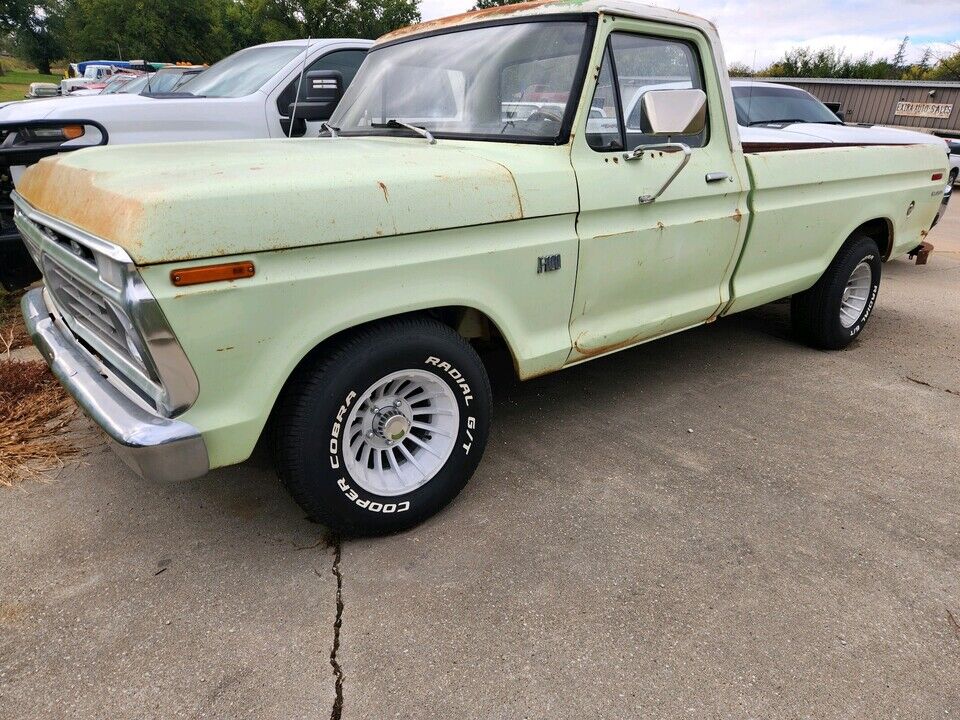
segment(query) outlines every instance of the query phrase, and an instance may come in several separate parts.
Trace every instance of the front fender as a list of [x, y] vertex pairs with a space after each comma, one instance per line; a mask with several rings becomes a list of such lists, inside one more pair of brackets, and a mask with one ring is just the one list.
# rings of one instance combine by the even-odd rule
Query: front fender
[[[156, 297], [196, 372], [201, 390], [195, 405], [181, 417], [203, 433], [213, 467], [241, 462], [249, 456], [287, 379], [304, 357], [325, 340], [348, 328], [399, 314], [437, 307], [466, 306], [486, 314], [503, 334], [523, 378], [559, 369], [570, 351], [568, 323], [576, 276], [577, 244], [574, 214], [520, 221], [433, 232], [144, 267], [140, 273]], [[175, 288], [170, 281], [171, 269], [251, 259], [257, 271], [251, 279]], [[555, 271], [537, 274], [539, 256], [560, 254], [562, 267]]]

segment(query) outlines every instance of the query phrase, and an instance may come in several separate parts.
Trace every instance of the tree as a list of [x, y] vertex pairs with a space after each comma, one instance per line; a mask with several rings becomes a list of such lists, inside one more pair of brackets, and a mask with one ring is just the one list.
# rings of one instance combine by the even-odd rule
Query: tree
[[49, 74], [51, 62], [62, 58], [65, 54], [63, 42], [63, 18], [64, 4], [63, 0], [48, 0], [44, 2], [30, 2], [26, 0], [5, 0], [0, 9], [0, 32], [9, 33], [15, 53], [35, 65], [41, 73]]
[[508, 5], [516, 4], [520, 2], [524, 2], [526, 0], [477, 0], [476, 4], [473, 6], [472, 10], [479, 10]]
[[263, 42], [310, 37], [333, 37], [374, 38], [400, 27], [420, 21], [419, 0], [304, 0], [225, 0], [229, 3], [224, 14], [224, 26], [234, 39], [236, 48]]
[[219, 22], [221, 18], [218, 6], [222, 0], [179, 0], [175, 3], [159, 2], [138, 2], [134, 0], [72, 0], [66, 15], [66, 26], [70, 40], [69, 48], [72, 56], [113, 58], [120, 54], [123, 58], [168, 61], [212, 62], [231, 50], [231, 39]]
[[744, 63], [733, 62], [728, 66], [728, 73], [730, 77], [750, 77], [754, 75], [753, 69]]
[[937, 63], [925, 74], [925, 79], [938, 80], [960, 80], [960, 45], [950, 45], [954, 52], [937, 56]]

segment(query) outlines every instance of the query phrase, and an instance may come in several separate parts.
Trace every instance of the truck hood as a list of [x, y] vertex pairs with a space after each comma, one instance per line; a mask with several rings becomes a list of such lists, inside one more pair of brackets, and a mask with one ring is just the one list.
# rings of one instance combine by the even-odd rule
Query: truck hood
[[111, 94], [104, 95], [57, 97], [19, 101], [0, 106], [0, 122], [40, 119], [88, 119], [97, 120], [96, 110], [105, 108], [140, 107], [150, 103], [154, 99], [138, 95]]
[[[783, 142], [790, 142], [790, 137], [796, 137], [795, 142], [804, 142], [817, 141], [848, 144], [943, 144], [943, 139], [931, 134], [878, 126], [845, 125], [821, 123], [795, 123], [787, 125], [782, 128], [754, 126], [750, 128], [740, 128], [741, 136], [748, 130], [752, 132], [763, 130], [769, 133], [777, 133]], [[766, 135], [762, 141], [770, 141]]]
[[[137, 264], [154, 264], [420, 232], [513, 220], [524, 217], [521, 193], [512, 172], [503, 161], [504, 147], [491, 143], [442, 141], [432, 146], [420, 138], [339, 138], [335, 139], [257, 140], [102, 147], [44, 159], [27, 170], [18, 184], [18, 192], [34, 207], [124, 248]], [[568, 155], [564, 162], [571, 174], [572, 208], [569, 193], [552, 192], [570, 213], [577, 209]], [[532, 208], [534, 214], [548, 214], [542, 202]]]

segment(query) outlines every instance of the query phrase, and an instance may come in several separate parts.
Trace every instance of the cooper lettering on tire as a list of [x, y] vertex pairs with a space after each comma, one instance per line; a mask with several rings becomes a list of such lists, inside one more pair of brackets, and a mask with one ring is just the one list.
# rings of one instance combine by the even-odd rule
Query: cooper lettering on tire
[[369, 327], [330, 348], [298, 371], [281, 398], [276, 437], [277, 465], [284, 484], [309, 515], [339, 531], [361, 534], [392, 532], [415, 524], [440, 510], [458, 494], [477, 467], [486, 442], [491, 402], [489, 382], [482, 364], [472, 347], [449, 327], [427, 318], [407, 318]]

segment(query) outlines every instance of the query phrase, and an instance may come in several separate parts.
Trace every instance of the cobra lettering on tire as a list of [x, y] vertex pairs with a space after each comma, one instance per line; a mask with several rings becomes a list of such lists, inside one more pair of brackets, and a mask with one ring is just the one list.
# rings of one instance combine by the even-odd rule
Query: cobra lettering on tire
[[[441, 509], [457, 495], [477, 467], [485, 445], [489, 425], [490, 389], [486, 373], [473, 348], [449, 327], [426, 318], [408, 318], [369, 328], [337, 347], [311, 367], [306, 368], [285, 395], [277, 434], [278, 467], [285, 486], [311, 516], [343, 532], [366, 534], [389, 532], [416, 524]], [[324, 429], [316, 435], [311, 428]]]

